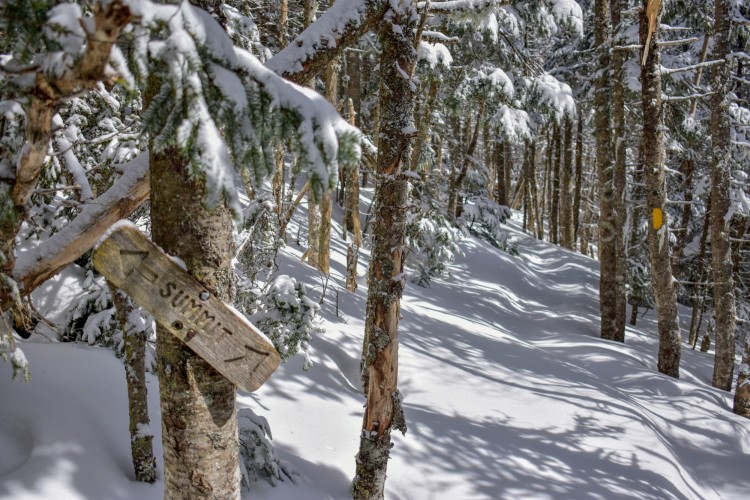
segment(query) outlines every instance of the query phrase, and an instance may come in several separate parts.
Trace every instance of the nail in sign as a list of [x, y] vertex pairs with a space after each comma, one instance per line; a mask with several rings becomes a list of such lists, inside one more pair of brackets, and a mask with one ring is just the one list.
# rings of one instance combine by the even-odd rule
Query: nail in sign
[[263, 334], [238, 312], [213, 295], [200, 283], [171, 259], [134, 226], [125, 225], [112, 232], [93, 253], [94, 267], [117, 287], [126, 292], [134, 301], [153, 315], [156, 321], [185, 343], [196, 353], [242, 390], [253, 391], [259, 388], [278, 367], [280, 360], [279, 355]]

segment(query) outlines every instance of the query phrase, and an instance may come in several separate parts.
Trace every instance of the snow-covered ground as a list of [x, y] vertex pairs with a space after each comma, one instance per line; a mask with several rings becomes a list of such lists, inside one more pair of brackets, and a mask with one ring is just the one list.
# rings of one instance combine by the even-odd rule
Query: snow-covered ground
[[[731, 394], [709, 387], [713, 352], [702, 353], [683, 348], [680, 381], [656, 373], [656, 328], [653, 310], [627, 331], [626, 345], [599, 340], [597, 262], [522, 234], [514, 222], [509, 230], [518, 238], [520, 255], [512, 256], [471, 237], [462, 242], [466, 256], [459, 258], [449, 278], [434, 280], [428, 289], [409, 284], [403, 296], [398, 375], [409, 429], [406, 435], [395, 434], [386, 491], [388, 499], [650, 498], [741, 499], [750, 496], [750, 422], [731, 413]], [[130, 463], [125, 382], [122, 364], [107, 350], [78, 345], [51, 343], [38, 336], [22, 344], [32, 369], [31, 383], [11, 382], [9, 365], [0, 362], [0, 499], [159, 499], [163, 486], [134, 483]], [[358, 375], [366, 294], [365, 268], [360, 264], [360, 289], [353, 295], [343, 289], [345, 246], [334, 238], [332, 275], [323, 309], [325, 333], [314, 340], [313, 368], [305, 374], [300, 358], [283, 365], [257, 393], [238, 395], [238, 403], [269, 419], [278, 454], [299, 473], [296, 484], [287, 481], [274, 487], [262, 480], [254, 484], [247, 497], [278, 499], [346, 499], [353, 474], [364, 401]], [[55, 311], [61, 301], [75, 293], [75, 279], [69, 273], [36, 293], [39, 309]], [[308, 283], [322, 283], [318, 274], [298, 262], [301, 252], [291, 244], [281, 257], [282, 271]], [[161, 455], [156, 378], [149, 378], [149, 397], [157, 454]]]

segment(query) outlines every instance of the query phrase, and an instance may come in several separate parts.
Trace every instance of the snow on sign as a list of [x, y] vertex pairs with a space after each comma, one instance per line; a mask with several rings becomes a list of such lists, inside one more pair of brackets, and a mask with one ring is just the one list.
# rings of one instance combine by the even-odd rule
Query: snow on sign
[[263, 334], [234, 309], [216, 297], [133, 226], [125, 225], [116, 230], [100, 244], [93, 254], [94, 267], [117, 287], [123, 290], [138, 304], [152, 314], [157, 321], [229, 380], [245, 391], [253, 391], [259, 388], [278, 367], [280, 360], [279, 355]]

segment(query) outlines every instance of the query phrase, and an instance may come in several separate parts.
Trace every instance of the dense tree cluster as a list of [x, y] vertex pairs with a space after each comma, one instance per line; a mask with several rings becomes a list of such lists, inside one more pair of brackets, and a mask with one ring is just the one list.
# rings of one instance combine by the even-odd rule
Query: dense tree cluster
[[[369, 248], [368, 300], [361, 368], [366, 402], [353, 498], [382, 498], [393, 429], [406, 431], [397, 377], [400, 300], [411, 267], [416, 285], [429, 286], [459, 254], [462, 235], [473, 234], [510, 253], [520, 251], [501, 226], [514, 209], [522, 212], [525, 232], [600, 261], [601, 337], [626, 343], [627, 306], [634, 325], [640, 308], [656, 308], [659, 327], [658, 370], [678, 378], [681, 349], [712, 341], [716, 348], [713, 386], [731, 391], [738, 346], [745, 345], [736, 387], [735, 412], [750, 418], [750, 201], [750, 77], [749, 70], [750, 6], [739, 0], [692, 1], [628, 0], [458, 0], [218, 1], [93, 0], [76, 2], [5, 0], [0, 5], [0, 301], [4, 317], [22, 337], [31, 334], [40, 318], [29, 298], [34, 289], [74, 261], [88, 270], [87, 288], [71, 313], [63, 338], [114, 346], [128, 366], [134, 463], [139, 480], [155, 480], [151, 439], [140, 431], [147, 422], [144, 379], [146, 343], [155, 336], [164, 434], [166, 499], [190, 496], [237, 497], [241, 473], [251, 469], [281, 480], [289, 474], [276, 464], [266, 420], [247, 413], [238, 434], [234, 386], [160, 325], [152, 332], [148, 315], [91, 269], [89, 250], [117, 219], [131, 218], [210, 290], [257, 322], [284, 357], [308, 351], [319, 308], [300, 281], [277, 273], [276, 256], [295, 226], [308, 264], [328, 276], [331, 239], [343, 238], [349, 250], [347, 289], [355, 291], [360, 248]], [[0, 354], [22, 373], [29, 368], [10, 328], [0, 336]], [[683, 340], [677, 315], [678, 303], [693, 309], [687, 344]], [[343, 235], [330, 234], [335, 203], [343, 211]], [[361, 202], [360, 187], [375, 187], [371, 207]], [[306, 198], [307, 222], [299, 225], [293, 218]]]

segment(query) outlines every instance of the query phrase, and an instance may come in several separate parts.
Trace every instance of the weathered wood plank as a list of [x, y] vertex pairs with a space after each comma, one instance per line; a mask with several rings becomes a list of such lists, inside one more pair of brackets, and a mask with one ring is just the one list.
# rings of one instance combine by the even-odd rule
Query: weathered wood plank
[[94, 267], [119, 288], [125, 291], [134, 301], [153, 315], [156, 320], [242, 390], [253, 391], [259, 388], [278, 367], [280, 358], [274, 347], [261, 332], [237, 311], [213, 295], [134, 226], [124, 225], [113, 232], [93, 253]]

